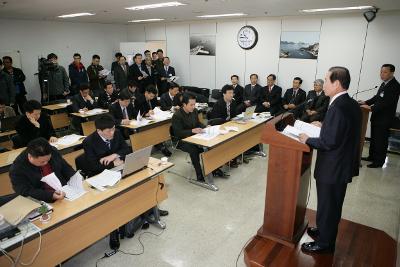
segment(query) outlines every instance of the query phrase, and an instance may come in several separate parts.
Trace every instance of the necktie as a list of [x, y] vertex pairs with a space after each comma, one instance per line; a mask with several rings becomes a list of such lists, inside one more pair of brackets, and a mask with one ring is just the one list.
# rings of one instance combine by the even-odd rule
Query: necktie
[[148, 101], [148, 106], [149, 104], [150, 109], [152, 109], [151, 101]]
[[226, 119], [227, 121], [230, 120], [230, 103], [227, 103], [227, 118]]
[[165, 67], [165, 71], [168, 75], [168, 66]]
[[382, 82], [382, 83], [379, 88], [377, 94], [378, 95], [380, 95], [384, 89], [385, 85], [386, 85], [385, 82]]
[[105, 140], [106, 146], [107, 144], [108, 149], [111, 149], [111, 145], [110, 140]]
[[123, 111], [123, 119], [127, 119], [128, 117], [126, 108], [124, 106]]
[[269, 88], [269, 92], [273, 91], [272, 90], [272, 86], [270, 87]]

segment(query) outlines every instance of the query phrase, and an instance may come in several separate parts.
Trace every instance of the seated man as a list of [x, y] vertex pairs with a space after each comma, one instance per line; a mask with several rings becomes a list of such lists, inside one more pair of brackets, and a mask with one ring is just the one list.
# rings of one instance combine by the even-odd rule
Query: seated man
[[250, 84], [246, 85], [244, 89], [243, 99], [243, 103], [238, 103], [239, 107], [239, 112], [241, 112], [245, 111], [247, 107], [260, 105], [258, 104], [261, 103], [263, 94], [262, 92], [262, 88], [258, 83], [258, 75], [256, 74], [251, 74], [250, 77]]
[[154, 113], [153, 109], [158, 105], [156, 97], [157, 95], [157, 90], [154, 85], [149, 85], [145, 90], [144, 97], [142, 97], [143, 95], [138, 96], [135, 101], [135, 106], [143, 117], [146, 117], [154, 114]]
[[262, 89], [263, 91], [263, 100], [261, 104], [262, 105], [257, 106], [256, 112], [265, 112], [265, 111], [269, 112], [273, 115], [278, 114], [281, 109], [281, 100], [282, 88], [275, 84], [276, 80], [276, 75], [272, 74], [270, 74], [267, 78], [267, 86], [266, 86]]
[[[195, 134], [201, 133], [205, 127], [199, 120], [198, 113], [196, 109], [195, 110], [196, 98], [193, 96], [184, 94], [182, 101], [183, 105], [181, 109], [177, 110], [174, 114], [172, 118], [172, 129], [174, 137], [180, 140], [186, 138]], [[191, 160], [195, 170], [198, 182], [205, 182], [200, 163], [200, 159], [199, 154], [203, 152], [201, 148], [196, 145], [183, 142], [178, 142], [178, 148], [185, 152], [189, 153]]]
[[301, 115], [301, 120], [307, 122], [319, 121], [322, 122], [324, 118], [327, 111], [330, 99], [323, 91], [323, 86], [324, 82], [321, 78], [314, 81], [314, 90], [309, 91], [307, 98], [307, 103], [305, 107], [305, 112], [304, 110], [302, 117]]
[[130, 123], [130, 120], [136, 119], [138, 112], [133, 106], [131, 102], [131, 97], [127, 92], [123, 90], [119, 95], [117, 101], [111, 105], [109, 110], [115, 121], [116, 125], [126, 125]]
[[114, 91], [113, 85], [111, 82], [107, 82], [104, 86], [104, 90], [99, 95], [98, 102], [98, 106], [99, 108], [108, 109], [112, 104], [117, 102], [118, 98], [118, 94]]
[[295, 77], [293, 81], [293, 87], [289, 89], [287, 89], [284, 95], [283, 100], [283, 108], [287, 111], [295, 110], [293, 111], [295, 118], [299, 117], [301, 113], [301, 110], [296, 109], [297, 106], [305, 101], [306, 101], [306, 92], [302, 89], [300, 87], [302, 83], [302, 79], [299, 77]]
[[216, 124], [219, 124], [224, 123], [230, 120], [236, 116], [237, 114], [236, 101], [233, 100], [234, 93], [234, 89], [232, 85], [225, 85], [221, 90], [223, 97], [218, 100], [214, 105], [212, 110], [209, 115], [209, 119], [220, 119], [220, 122]]
[[16, 124], [16, 130], [19, 136], [18, 140], [19, 144], [16, 146], [21, 147], [26, 146], [29, 142], [39, 137], [42, 137], [51, 142], [56, 142], [57, 140], [54, 130], [49, 118], [46, 114], [41, 114], [42, 105], [38, 101], [34, 100], [28, 100], [24, 105], [25, 115], [20, 118]]
[[179, 85], [173, 82], [169, 82], [171, 83], [168, 83], [168, 92], [164, 93], [160, 98], [160, 106], [161, 110], [166, 111], [171, 110], [173, 107], [175, 110], [179, 109], [181, 104], [178, 96], [179, 90]]
[[137, 83], [134, 81], [130, 81], [128, 84], [128, 88], [125, 89], [120, 92], [125, 92], [129, 94], [131, 98], [132, 101], [130, 102], [134, 105], [135, 104], [135, 100], [139, 97], [143, 97], [143, 94], [140, 93], [138, 88], [139, 88]]
[[0, 98], [0, 119], [12, 117], [16, 116], [14, 109], [10, 106], [7, 106], [4, 99], [2, 98]]
[[62, 157], [56, 148], [51, 146], [46, 139], [40, 137], [31, 141], [26, 148], [14, 161], [10, 168], [9, 174], [14, 191], [18, 194], [26, 197], [29, 196], [41, 201], [49, 202], [51, 203], [57, 200], [61, 200], [65, 197], [65, 193], [60, 191], [55, 191], [52, 187], [41, 181], [43, 177], [54, 172], [59, 179], [62, 185], [66, 185], [69, 180], [76, 172]]
[[73, 112], [79, 112], [80, 110], [87, 111], [95, 108], [96, 104], [90, 94], [90, 89], [89, 85], [85, 84], [79, 86], [79, 93], [73, 96], [72, 101], [72, 108]]

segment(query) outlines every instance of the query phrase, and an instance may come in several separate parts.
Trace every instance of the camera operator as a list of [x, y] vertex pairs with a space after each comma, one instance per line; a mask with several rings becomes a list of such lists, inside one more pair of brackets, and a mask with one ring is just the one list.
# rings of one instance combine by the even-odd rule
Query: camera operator
[[58, 58], [56, 54], [52, 53], [47, 56], [47, 62], [45, 62], [45, 71], [47, 75], [47, 81], [48, 79], [47, 87], [43, 91], [43, 99], [45, 100], [52, 101], [66, 98], [69, 93], [69, 78], [67, 73], [64, 67], [58, 65]]

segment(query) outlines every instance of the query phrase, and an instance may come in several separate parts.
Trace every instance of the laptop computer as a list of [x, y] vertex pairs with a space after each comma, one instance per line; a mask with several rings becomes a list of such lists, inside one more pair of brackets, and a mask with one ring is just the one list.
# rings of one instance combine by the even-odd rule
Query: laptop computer
[[19, 115], [20, 116], [15, 116], [1, 119], [0, 126], [0, 131], [3, 132], [15, 130], [16, 124], [18, 120], [19, 120], [21, 116]]
[[124, 178], [131, 174], [143, 169], [147, 167], [151, 153], [152, 149], [152, 146], [149, 146], [142, 149], [133, 152], [125, 156], [125, 160], [124, 164], [121, 165], [113, 168], [110, 170], [117, 171], [121, 171], [122, 173], [122, 178]]

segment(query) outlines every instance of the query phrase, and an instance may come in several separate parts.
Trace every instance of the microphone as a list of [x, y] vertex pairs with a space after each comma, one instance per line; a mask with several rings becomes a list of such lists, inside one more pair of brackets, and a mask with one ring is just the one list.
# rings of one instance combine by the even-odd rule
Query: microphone
[[[298, 105], [293, 109], [291, 110], [283, 110], [283, 112], [276, 115], [275, 116], [281, 115], [281, 116], [279, 121], [281, 121], [283, 117], [286, 113], [293, 113], [314, 100], [314, 98], [312, 98], [305, 101], [304, 101]], [[283, 131], [284, 127], [286, 127], [286, 125], [282, 125], [284, 124], [279, 122], [279, 124], [280, 125], [276, 125], [276, 129], [279, 131]]]
[[373, 90], [378, 88], [378, 86], [375, 86], [375, 87], [368, 89], [360, 91], [358, 91], [352, 95], [353, 100], [354, 98], [354, 97], [358, 95], [360, 93], [362, 93]]

